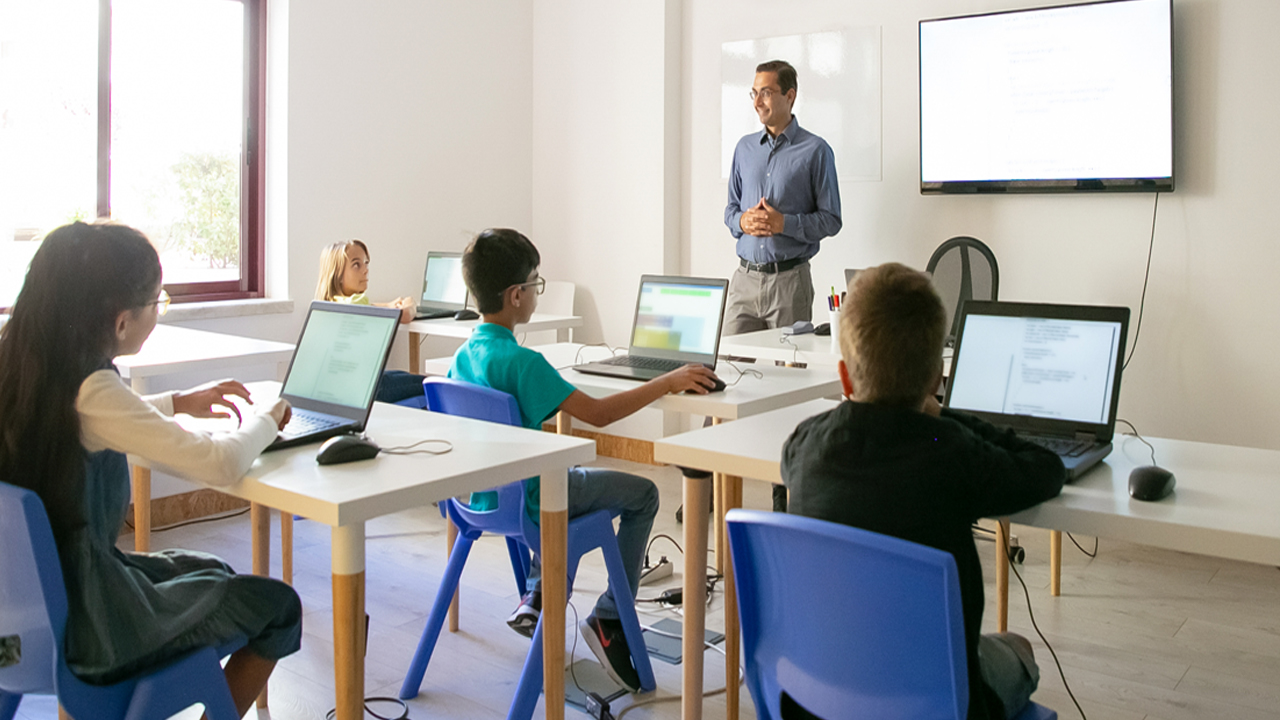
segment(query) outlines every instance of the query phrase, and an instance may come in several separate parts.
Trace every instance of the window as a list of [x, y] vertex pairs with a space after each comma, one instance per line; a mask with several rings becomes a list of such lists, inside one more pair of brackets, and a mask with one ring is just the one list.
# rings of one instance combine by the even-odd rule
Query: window
[[107, 217], [138, 227], [150, 237], [164, 263], [166, 288], [176, 301], [261, 296], [263, 273], [263, 169], [262, 165], [264, 0], [44, 0], [0, 4], [0, 255], [0, 307], [11, 306], [42, 234], [71, 220]]

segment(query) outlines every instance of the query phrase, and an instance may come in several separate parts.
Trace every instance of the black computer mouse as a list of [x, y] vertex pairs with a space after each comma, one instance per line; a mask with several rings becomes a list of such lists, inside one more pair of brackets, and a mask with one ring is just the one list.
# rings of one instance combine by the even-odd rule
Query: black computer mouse
[[479, 314], [475, 311], [470, 309], [463, 309], [456, 312], [453, 319], [460, 321], [467, 320], [474, 320], [479, 318]]
[[1176, 482], [1175, 477], [1172, 472], [1158, 466], [1150, 465], [1135, 467], [1131, 472], [1129, 479], [1129, 494], [1135, 499], [1143, 501], [1158, 501], [1169, 495], [1174, 489]]
[[373, 458], [380, 452], [379, 446], [371, 440], [365, 437], [356, 435], [339, 435], [324, 442], [317, 451], [316, 458], [317, 463], [321, 465], [328, 465], [339, 464]]
[[830, 336], [831, 332], [831, 327], [830, 323], [821, 323], [814, 327], [814, 334], [818, 336]]
[[[707, 390], [710, 392], [721, 392], [727, 387], [726, 383], [718, 377], [713, 376], [714, 381], [714, 385]], [[697, 394], [696, 390], [691, 389], [685, 391], [685, 394]]]

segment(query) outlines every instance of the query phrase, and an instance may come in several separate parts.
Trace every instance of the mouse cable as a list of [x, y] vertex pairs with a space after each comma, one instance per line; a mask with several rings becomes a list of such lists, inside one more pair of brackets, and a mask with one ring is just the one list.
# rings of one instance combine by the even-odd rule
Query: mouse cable
[[1067, 536], [1078, 549], [1086, 556], [1092, 559], [1097, 557], [1098, 549], [1098, 538], [1095, 537], [1094, 547], [1092, 552], [1086, 551], [1079, 543], [1070, 532], [1066, 532]]
[[792, 365], [798, 364], [798, 354], [799, 348], [795, 343], [791, 341], [790, 337], [786, 335], [781, 335], [779, 339], [779, 343], [789, 345], [793, 348], [793, 354]]
[[1128, 420], [1121, 418], [1117, 418], [1117, 422], [1122, 423], [1128, 426], [1132, 432], [1133, 436], [1149, 448], [1151, 456], [1151, 465], [1157, 465], [1155, 448], [1144, 438], [1140, 435], [1133, 424]]
[[582, 363], [582, 353], [586, 348], [597, 347], [602, 347], [609, 351], [611, 356], [616, 356], [621, 348], [616, 348], [604, 342], [596, 343], [582, 344], [575, 354], [574, 360], [571, 364], [554, 368], [557, 371], [568, 369]]
[[[158, 533], [176, 529], [196, 524], [211, 522], [233, 518], [248, 513], [251, 508], [246, 507], [229, 511], [218, 514], [186, 520], [163, 526], [150, 528], [152, 533]], [[133, 524], [127, 517], [124, 524], [131, 530], [136, 530]]]
[[[386, 696], [374, 696], [363, 698], [363, 712], [379, 720], [407, 720], [409, 717], [409, 709], [406, 703], [402, 700], [398, 698]], [[396, 705], [400, 710], [400, 715], [383, 715], [376, 712], [368, 706], [371, 703], [390, 703]], [[336, 707], [329, 710], [326, 714], [326, 720], [335, 720], [336, 716]]]
[[[382, 448], [381, 452], [393, 455], [403, 455], [420, 454], [441, 455], [449, 453], [453, 450], [453, 443], [447, 440], [441, 439], [425, 439], [406, 446], [401, 446], [386, 448]], [[438, 443], [443, 444], [447, 447], [441, 450], [434, 450], [426, 448], [413, 449], [428, 443]]]
[[725, 384], [728, 386], [735, 386], [742, 379], [744, 375], [750, 375], [756, 379], [764, 379], [763, 373], [757, 369], [753, 368], [741, 368], [733, 362], [727, 359], [722, 359], [721, 362], [728, 365], [732, 369], [738, 372], [737, 378], [732, 382]]
[[1122, 365], [1122, 371], [1126, 369], [1136, 350], [1140, 332], [1145, 304], [1145, 297], [1148, 285], [1153, 249], [1156, 224], [1156, 218], [1160, 193], [1156, 192], [1154, 202], [1147, 262], [1144, 277], [1144, 283], [1140, 302], [1139, 317], [1135, 328], [1133, 340], [1128, 357]]
[[[1029, 592], [1025, 582], [1014, 563], [1009, 563], [1009, 567], [1017, 578], [1023, 590], [1026, 599], [1028, 612], [1033, 628], [1039, 637], [1045, 644], [1052, 656], [1067, 693], [1081, 716], [1082, 720], [1087, 720], [1087, 717], [1073, 693], [1063, 671], [1061, 663], [1051, 645], [1043, 633], [1039, 628], [1034, 617]], [[1009, 551], [1007, 536], [1004, 540], [1006, 557]]]

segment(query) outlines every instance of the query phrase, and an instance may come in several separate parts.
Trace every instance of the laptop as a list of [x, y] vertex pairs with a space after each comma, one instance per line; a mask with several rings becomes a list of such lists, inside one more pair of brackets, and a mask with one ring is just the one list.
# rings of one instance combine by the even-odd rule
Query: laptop
[[978, 301], [963, 303], [944, 406], [972, 414], [998, 426], [1012, 428], [1019, 436], [1057, 452], [1067, 469], [1068, 480], [1074, 480], [1111, 452], [1130, 312], [1128, 308]]
[[467, 306], [468, 293], [462, 273], [461, 253], [431, 251], [428, 255], [424, 272], [422, 291], [417, 306], [415, 319], [429, 319], [450, 317]]
[[844, 269], [845, 289], [847, 292], [853, 281], [860, 269], [848, 268]]
[[606, 360], [573, 366], [577, 372], [645, 381], [652, 379], [690, 363], [701, 363], [714, 370], [716, 362], [728, 282], [722, 279], [643, 275], [641, 281], [628, 354]]
[[399, 309], [313, 301], [292, 358], [280, 396], [292, 405], [292, 418], [267, 450], [279, 449], [319, 441], [338, 434], [362, 431], [368, 419], [399, 321]]

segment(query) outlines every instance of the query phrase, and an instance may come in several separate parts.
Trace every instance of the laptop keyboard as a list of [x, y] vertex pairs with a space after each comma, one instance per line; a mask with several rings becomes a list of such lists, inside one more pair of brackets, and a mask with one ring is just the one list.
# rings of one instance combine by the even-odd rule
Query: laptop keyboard
[[1052, 451], [1060, 456], [1071, 457], [1079, 456], [1093, 447], [1097, 444], [1091, 440], [1080, 440], [1069, 438], [1054, 437], [1048, 436], [1020, 435], [1021, 438]]
[[294, 409], [290, 420], [285, 427], [281, 430], [281, 434], [290, 437], [294, 437], [324, 430], [342, 425], [345, 421], [311, 415], [299, 410]]
[[676, 360], [628, 355], [612, 357], [601, 362], [602, 364], [655, 370], [670, 371], [682, 367], [685, 363]]

